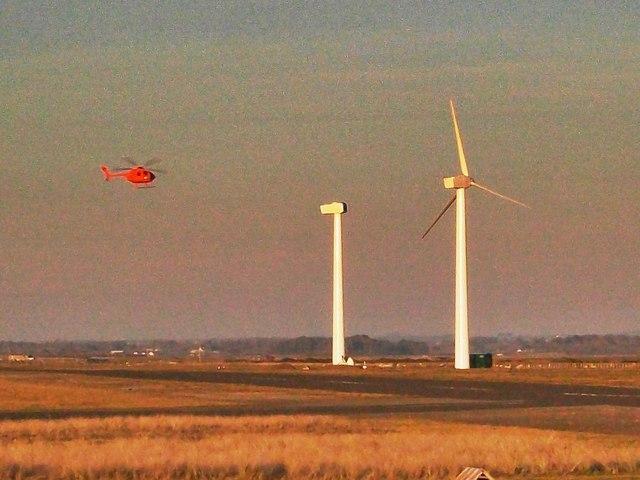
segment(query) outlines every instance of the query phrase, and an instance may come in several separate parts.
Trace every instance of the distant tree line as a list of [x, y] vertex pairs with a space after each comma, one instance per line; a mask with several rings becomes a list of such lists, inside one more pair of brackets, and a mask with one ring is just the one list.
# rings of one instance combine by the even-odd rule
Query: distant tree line
[[[261, 356], [301, 358], [329, 358], [331, 354], [331, 337], [302, 337], [292, 338], [263, 338], [188, 340], [108, 341], [69, 341], [23, 342], [0, 341], [0, 355], [23, 353], [43, 357], [65, 357], [102, 356], [121, 351], [127, 356], [151, 348], [158, 349], [160, 357], [185, 357], [195, 348], [202, 347], [206, 353], [229, 357], [243, 358]], [[504, 336], [476, 337], [471, 340], [472, 351], [500, 353], [511, 355], [519, 353], [527, 355], [548, 354], [570, 356], [617, 355], [640, 356], [640, 335], [579, 335], [544, 337]], [[419, 339], [397, 339], [375, 338], [365, 335], [355, 335], [346, 338], [346, 348], [348, 355], [356, 357], [397, 357], [450, 356], [453, 352], [453, 338], [445, 336]]]

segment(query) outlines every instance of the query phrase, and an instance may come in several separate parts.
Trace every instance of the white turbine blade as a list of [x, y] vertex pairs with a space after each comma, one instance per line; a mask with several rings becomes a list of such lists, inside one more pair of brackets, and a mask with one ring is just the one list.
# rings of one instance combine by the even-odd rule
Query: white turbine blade
[[444, 208], [439, 214], [433, 222], [428, 228], [422, 236], [422, 239], [426, 238], [425, 237], [429, 232], [435, 225], [446, 212], [455, 201], [457, 197], [453, 196]]
[[475, 182], [476, 181], [472, 181], [471, 184], [472, 185], [481, 189], [485, 191], [501, 198], [514, 203], [518, 205], [522, 206], [526, 208], [530, 208], [529, 206], [525, 204], [507, 196], [501, 194]]
[[463, 148], [462, 140], [461, 138], [457, 121], [453, 99], [450, 100], [450, 105], [453, 122], [455, 133], [458, 153], [462, 174], [469, 176], [469, 174]]

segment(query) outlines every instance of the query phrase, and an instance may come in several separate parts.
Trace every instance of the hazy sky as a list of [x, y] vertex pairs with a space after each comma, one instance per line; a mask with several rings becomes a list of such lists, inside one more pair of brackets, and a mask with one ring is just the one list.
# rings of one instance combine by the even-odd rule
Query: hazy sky
[[[454, 214], [450, 212], [424, 242], [420, 233], [449, 199], [440, 179], [459, 173], [447, 99], [455, 96], [471, 176], [532, 206], [529, 211], [475, 190], [468, 194], [469, 303], [471, 335], [628, 332], [640, 330], [639, 250], [640, 2], [625, 2], [156, 2], [33, 2], [0, 0], [0, 339], [82, 339], [326, 335], [331, 333], [331, 219], [320, 215], [319, 204], [336, 200], [350, 204], [344, 223], [346, 333], [421, 335], [453, 333]], [[99, 164], [117, 165], [124, 154], [143, 161], [157, 155], [166, 158], [156, 189], [136, 190], [123, 182], [104, 182]]]

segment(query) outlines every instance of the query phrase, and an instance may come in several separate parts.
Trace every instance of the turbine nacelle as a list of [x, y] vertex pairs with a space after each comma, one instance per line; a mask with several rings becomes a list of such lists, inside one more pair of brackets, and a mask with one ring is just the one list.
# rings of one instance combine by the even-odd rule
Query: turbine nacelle
[[325, 215], [334, 214], [342, 214], [347, 212], [347, 204], [343, 202], [335, 202], [328, 204], [324, 204], [320, 206], [321, 213]]
[[461, 174], [454, 177], [447, 177], [443, 178], [444, 188], [449, 189], [469, 188], [474, 182], [473, 178], [466, 175]]

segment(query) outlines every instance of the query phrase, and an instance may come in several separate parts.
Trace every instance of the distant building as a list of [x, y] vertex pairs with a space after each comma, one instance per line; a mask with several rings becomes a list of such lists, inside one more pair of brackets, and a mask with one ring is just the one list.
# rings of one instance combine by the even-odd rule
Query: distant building
[[204, 357], [205, 349], [201, 346], [196, 349], [191, 350], [189, 353], [190, 356], [196, 358], [201, 362], [203, 355]]
[[22, 354], [9, 354], [7, 358], [9, 362], [25, 362], [32, 361], [34, 360], [34, 356], [30, 355]]
[[124, 351], [122, 350], [111, 350], [109, 354], [112, 356], [119, 356], [124, 355]]

